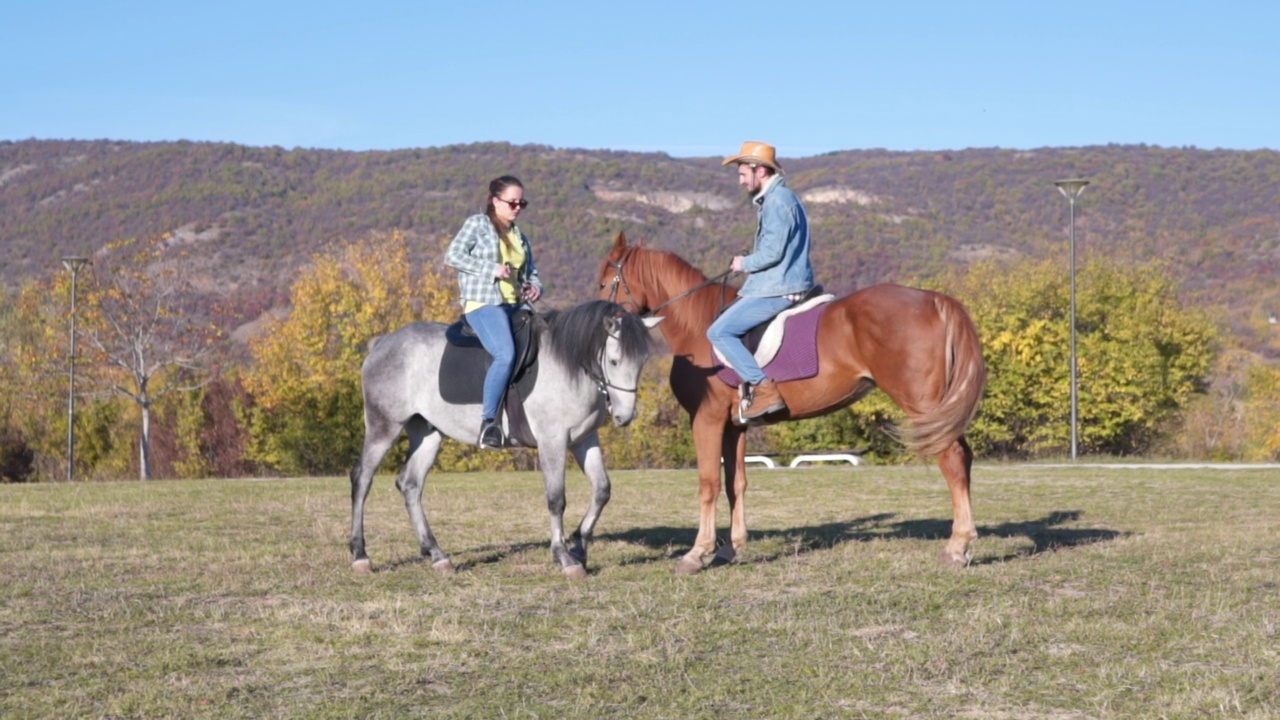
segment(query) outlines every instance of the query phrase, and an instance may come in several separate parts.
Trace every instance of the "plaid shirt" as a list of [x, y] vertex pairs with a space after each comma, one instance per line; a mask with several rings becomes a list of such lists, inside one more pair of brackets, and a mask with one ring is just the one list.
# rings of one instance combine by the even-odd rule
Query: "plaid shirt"
[[468, 218], [448, 247], [445, 257], [445, 264], [457, 269], [462, 302], [473, 301], [491, 305], [504, 305], [500, 282], [535, 285], [541, 293], [543, 288], [534, 261], [530, 243], [526, 235], [519, 228], [515, 228], [524, 247], [526, 262], [517, 275], [509, 281], [499, 280], [495, 275], [501, 263], [500, 238], [489, 217], [483, 214], [477, 214]]

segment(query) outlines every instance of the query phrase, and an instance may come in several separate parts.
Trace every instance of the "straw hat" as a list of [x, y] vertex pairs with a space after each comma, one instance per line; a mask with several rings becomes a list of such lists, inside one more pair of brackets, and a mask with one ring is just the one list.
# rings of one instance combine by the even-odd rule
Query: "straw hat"
[[765, 165], [780, 173], [782, 169], [776, 160], [774, 147], [765, 143], [754, 141], [747, 141], [743, 143], [739, 154], [725, 159], [721, 165], [728, 165], [732, 163], [759, 165]]

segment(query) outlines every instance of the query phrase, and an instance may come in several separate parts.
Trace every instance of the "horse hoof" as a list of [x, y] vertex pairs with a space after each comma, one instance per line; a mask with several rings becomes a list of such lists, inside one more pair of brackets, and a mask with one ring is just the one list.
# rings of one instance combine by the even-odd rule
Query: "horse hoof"
[[437, 574], [445, 576], [455, 574], [456, 570], [449, 559], [445, 559], [432, 564], [432, 568]]
[[563, 573], [567, 580], [578, 581], [588, 578], [588, 574], [584, 566], [580, 565], [574, 565], [563, 568]]
[[676, 565], [674, 569], [674, 574], [684, 576], [690, 576], [698, 574], [702, 569], [702, 565], [700, 562], [686, 558], [682, 558]]
[[371, 561], [367, 558], [354, 561], [351, 566], [354, 573], [361, 575], [372, 574], [373, 571]]
[[585, 566], [587, 559], [587, 554], [585, 548], [579, 546], [575, 546], [568, 549], [569, 556], [580, 564]]
[[736, 559], [736, 549], [731, 545], [727, 544], [719, 547], [714, 554], [712, 562], [713, 566], [718, 566], [735, 563]]
[[939, 564], [944, 567], [956, 569], [964, 569], [970, 564], [971, 558], [966, 555], [958, 556], [947, 551], [943, 551], [938, 559]]

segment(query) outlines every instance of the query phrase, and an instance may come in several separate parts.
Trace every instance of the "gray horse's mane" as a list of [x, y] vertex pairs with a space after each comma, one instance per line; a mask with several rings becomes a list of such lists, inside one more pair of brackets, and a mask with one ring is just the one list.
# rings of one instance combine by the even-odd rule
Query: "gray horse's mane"
[[630, 360], [644, 360], [650, 349], [650, 336], [642, 320], [619, 304], [603, 300], [594, 300], [562, 310], [553, 310], [543, 315], [551, 341], [545, 349], [567, 367], [594, 368], [603, 350], [607, 337], [605, 321], [610, 318], [618, 319], [619, 341], [623, 356]]

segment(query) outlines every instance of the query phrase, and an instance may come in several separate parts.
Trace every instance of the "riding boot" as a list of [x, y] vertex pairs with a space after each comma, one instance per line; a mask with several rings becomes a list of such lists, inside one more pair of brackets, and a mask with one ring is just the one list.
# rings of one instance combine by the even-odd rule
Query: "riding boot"
[[749, 420], [786, 409], [786, 404], [779, 392], [775, 382], [770, 378], [752, 387], [752, 398], [750, 403], [743, 413], [743, 418]]
[[493, 419], [484, 419], [481, 428], [478, 440], [478, 445], [483, 448], [492, 449], [501, 449], [504, 445], [504, 439], [501, 427], [497, 421]]

